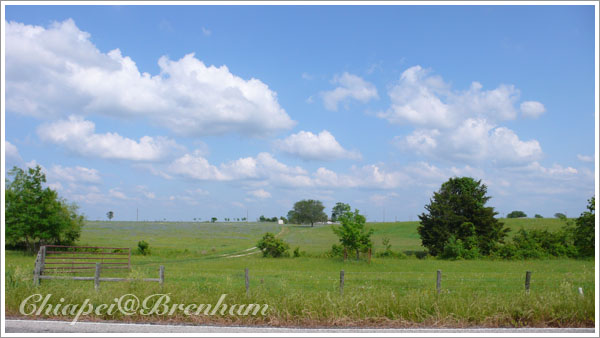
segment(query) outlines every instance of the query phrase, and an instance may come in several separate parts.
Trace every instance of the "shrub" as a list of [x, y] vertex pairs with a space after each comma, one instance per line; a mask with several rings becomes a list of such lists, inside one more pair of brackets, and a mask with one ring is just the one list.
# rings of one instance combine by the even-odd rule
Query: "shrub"
[[543, 218], [543, 216], [539, 214], [535, 214], [535, 216], [533, 217], [538, 218]]
[[343, 257], [344, 255], [344, 249], [342, 245], [333, 244], [331, 249], [327, 254], [328, 257]]
[[480, 257], [478, 249], [476, 245], [474, 245], [476, 241], [474, 237], [470, 237], [464, 241], [460, 239], [457, 239], [452, 235], [440, 255], [440, 258], [447, 259], [474, 259]]
[[289, 244], [280, 239], [276, 238], [272, 233], [267, 232], [257, 244], [257, 246], [263, 253], [263, 257], [285, 257], [289, 256], [288, 249], [289, 251]]
[[148, 243], [143, 240], [139, 242], [138, 243], [138, 253], [144, 255], [149, 255], [150, 253], [149, 243]]
[[516, 218], [527, 217], [527, 216], [523, 211], [519, 211], [515, 210], [516, 211], [513, 211], [507, 215], [507, 218]]
[[300, 250], [299, 247], [296, 247], [293, 252], [293, 257], [296, 258], [301, 256]]
[[521, 229], [516, 233], [511, 242], [497, 248], [493, 255], [505, 259], [534, 259], [554, 257], [574, 257], [578, 254], [576, 248], [573, 244], [572, 235], [572, 231], [567, 228], [552, 233], [547, 230], [527, 230]]

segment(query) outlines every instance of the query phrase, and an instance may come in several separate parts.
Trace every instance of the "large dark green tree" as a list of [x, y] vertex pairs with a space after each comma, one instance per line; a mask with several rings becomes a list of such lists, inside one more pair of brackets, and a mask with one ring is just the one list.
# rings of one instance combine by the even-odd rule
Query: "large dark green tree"
[[301, 223], [299, 224], [310, 223], [313, 227], [315, 222], [327, 221], [327, 214], [324, 213], [324, 207], [321, 201], [309, 199], [310, 200], [302, 200], [295, 203], [293, 209], [288, 214], [288, 218], [290, 221], [290, 223]]
[[469, 177], [455, 177], [442, 184], [440, 190], [435, 193], [429, 204], [425, 206], [427, 212], [420, 215], [420, 223], [418, 230], [423, 246], [427, 248], [430, 254], [436, 256], [441, 253], [451, 237], [464, 242], [474, 241], [480, 254], [487, 255], [498, 242], [502, 242], [509, 230], [493, 216], [497, 215], [493, 207], [485, 206], [491, 197], [487, 196], [487, 189], [486, 185]]
[[58, 196], [57, 192], [47, 187], [43, 188], [46, 178], [40, 166], [29, 168], [25, 171], [15, 166], [8, 174], [14, 179], [7, 181], [5, 193], [6, 245], [10, 247], [22, 247], [33, 253], [41, 244], [73, 244], [79, 237], [84, 221], [84, 217], [78, 214], [78, 207], [74, 204], [69, 204], [63, 199]]
[[580, 256], [594, 256], [595, 252], [595, 197], [591, 197], [588, 201], [587, 211], [583, 212], [576, 221], [576, 226], [574, 232], [574, 242]]

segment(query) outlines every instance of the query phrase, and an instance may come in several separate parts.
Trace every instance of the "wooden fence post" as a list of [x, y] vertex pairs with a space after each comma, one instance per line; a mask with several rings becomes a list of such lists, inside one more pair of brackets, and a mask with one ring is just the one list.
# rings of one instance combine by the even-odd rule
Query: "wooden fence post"
[[128, 270], [131, 271], [131, 248], [128, 248]]
[[159, 283], [161, 287], [164, 285], [164, 266], [162, 265], [160, 265], [159, 270]]
[[527, 271], [526, 274], [525, 285], [525, 289], [528, 294], [530, 289], [531, 272], [532, 271]]
[[46, 247], [45, 245], [41, 247], [40, 267], [40, 274], [41, 276], [44, 272], [45, 266], [46, 250]]
[[441, 284], [442, 272], [441, 270], [437, 270], [437, 276], [436, 285], [437, 293], [440, 294], [441, 290]]
[[343, 295], [344, 285], [344, 274], [345, 274], [344, 270], [341, 270], [340, 273], [340, 293], [341, 297]]
[[372, 253], [372, 249], [370, 247], [368, 250], [368, 262], [370, 265]]
[[39, 286], [40, 282], [40, 278], [41, 261], [40, 254], [39, 251], [35, 262], [34, 273], [33, 281], [34, 285], [35, 286]]
[[249, 273], [248, 268], [245, 268], [245, 282], [246, 294], [248, 297], [249, 293]]
[[94, 286], [96, 291], [100, 290], [99, 289], [100, 283], [100, 273], [101, 267], [100, 263], [96, 263], [95, 273], [94, 282]]

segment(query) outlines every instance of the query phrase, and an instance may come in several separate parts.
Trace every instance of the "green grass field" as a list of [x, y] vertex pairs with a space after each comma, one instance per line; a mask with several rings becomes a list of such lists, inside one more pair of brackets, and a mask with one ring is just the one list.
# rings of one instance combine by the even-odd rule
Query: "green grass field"
[[[131, 277], [158, 277], [158, 266], [164, 265], [166, 280], [163, 290], [154, 282], [103, 282], [99, 292], [95, 292], [91, 281], [45, 280], [38, 289], [32, 285], [33, 257], [10, 251], [6, 251], [6, 314], [19, 317], [19, 305], [24, 298], [34, 293], [52, 293], [54, 297], [64, 297], [68, 302], [81, 304], [88, 297], [95, 303], [107, 302], [126, 293], [134, 293], [140, 298], [159, 292], [169, 293], [173, 303], [215, 303], [221, 294], [227, 294], [228, 302], [269, 304], [269, 312], [264, 316], [187, 316], [177, 310], [174, 316], [95, 316], [87, 319], [116, 319], [130, 321], [180, 321], [200, 323], [318, 326], [376, 326], [399, 327], [424, 326], [487, 326], [491, 327], [538, 326], [595, 326], [594, 261], [561, 259], [517, 261], [476, 260], [472, 261], [448, 261], [410, 257], [406, 259], [373, 258], [370, 264], [365, 261], [344, 261], [322, 255], [337, 241], [330, 225], [300, 226], [266, 223], [192, 223], [116, 222], [88, 222], [83, 231], [79, 245], [136, 247], [139, 240], [147, 240], [152, 251], [150, 256], [133, 255]], [[367, 224], [374, 228], [375, 251], [380, 250], [382, 238], [389, 238], [394, 251], [423, 251], [416, 229], [418, 222]], [[229, 258], [223, 256], [248, 253], [266, 231], [274, 233], [295, 247], [307, 252], [307, 257], [271, 259], [258, 254]], [[558, 219], [511, 219], [504, 222], [515, 231], [521, 228], [546, 228], [553, 232], [564, 224]], [[532, 271], [531, 292], [524, 293], [525, 271]], [[245, 295], [244, 268], [250, 269], [250, 295]], [[436, 270], [443, 272], [441, 295], [436, 293]], [[340, 270], [346, 271], [343, 297], [339, 291]], [[579, 286], [584, 291], [583, 297], [577, 292]]]

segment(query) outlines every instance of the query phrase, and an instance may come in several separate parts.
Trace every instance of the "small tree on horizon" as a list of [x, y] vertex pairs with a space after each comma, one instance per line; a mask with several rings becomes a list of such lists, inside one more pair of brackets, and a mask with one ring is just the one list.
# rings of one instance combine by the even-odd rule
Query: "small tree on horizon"
[[556, 218], [561, 219], [565, 219], [567, 218], [565, 214], [558, 212], [559, 213], [555, 213], [554, 216]]
[[114, 216], [114, 212], [112, 211], [108, 211], [106, 215], [109, 220], [110, 222]]
[[527, 217], [527, 215], [522, 211], [515, 210], [515, 211], [510, 212], [507, 216], [507, 218], [518, 218]]
[[312, 228], [315, 222], [323, 221], [327, 221], [327, 214], [323, 213], [324, 207], [321, 201], [309, 199], [310, 200], [303, 200], [299, 201], [294, 204], [294, 208], [288, 212], [288, 220], [290, 220], [290, 223], [310, 223]]

